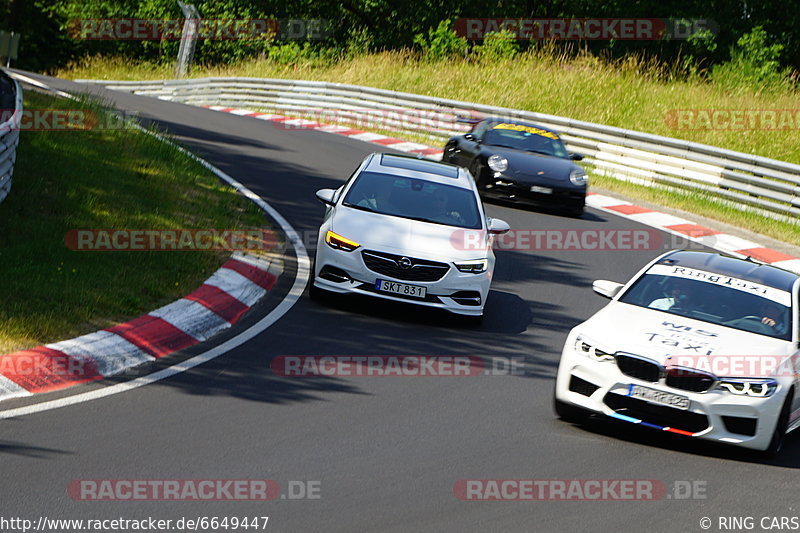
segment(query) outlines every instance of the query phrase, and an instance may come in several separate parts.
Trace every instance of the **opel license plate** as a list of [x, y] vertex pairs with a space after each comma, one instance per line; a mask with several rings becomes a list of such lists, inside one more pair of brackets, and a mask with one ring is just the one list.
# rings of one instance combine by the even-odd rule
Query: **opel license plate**
[[420, 298], [425, 298], [426, 294], [426, 287], [413, 285], [378, 279], [375, 285], [376, 290], [399, 295]]

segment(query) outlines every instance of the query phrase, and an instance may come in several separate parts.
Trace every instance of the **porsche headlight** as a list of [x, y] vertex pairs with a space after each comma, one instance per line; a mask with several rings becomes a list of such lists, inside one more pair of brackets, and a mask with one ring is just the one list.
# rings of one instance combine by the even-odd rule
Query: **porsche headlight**
[[614, 355], [602, 349], [598, 348], [596, 344], [585, 337], [579, 335], [576, 340], [575, 345], [575, 351], [590, 358], [600, 361], [614, 361]]
[[489, 157], [487, 163], [490, 169], [496, 172], [505, 172], [508, 168], [508, 164], [507, 159], [499, 155], [495, 154]]
[[456, 268], [461, 272], [468, 273], [474, 273], [476, 274], [485, 272], [488, 268], [488, 259], [478, 259], [480, 260], [475, 260], [460, 262], [455, 263]]
[[716, 387], [738, 396], [765, 397], [773, 396], [778, 387], [778, 381], [771, 379], [756, 379], [752, 380], [746, 379], [721, 379]]
[[575, 169], [570, 174], [570, 180], [574, 185], [579, 186], [586, 185], [588, 182], [588, 175], [584, 170], [580, 169]]

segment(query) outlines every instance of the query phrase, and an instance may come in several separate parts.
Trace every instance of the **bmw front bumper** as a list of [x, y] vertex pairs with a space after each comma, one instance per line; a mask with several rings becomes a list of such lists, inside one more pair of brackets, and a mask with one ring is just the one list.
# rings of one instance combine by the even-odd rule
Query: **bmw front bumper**
[[[571, 333], [563, 349], [557, 377], [556, 399], [595, 413], [658, 430], [765, 451], [771, 440], [788, 390], [787, 383], [780, 383], [774, 395], [767, 397], [738, 396], [723, 390], [715, 389], [700, 393], [669, 387], [662, 380], [656, 383], [638, 379], [622, 373], [614, 360], [601, 361], [574, 349], [577, 335]], [[686, 410], [654, 403], [629, 395], [631, 384], [688, 398], [690, 402]]]

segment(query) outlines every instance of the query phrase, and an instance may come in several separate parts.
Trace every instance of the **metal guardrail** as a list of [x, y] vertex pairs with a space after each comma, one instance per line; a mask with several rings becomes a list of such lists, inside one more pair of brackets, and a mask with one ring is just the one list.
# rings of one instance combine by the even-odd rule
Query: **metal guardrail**
[[4, 109], [3, 118], [11, 114], [4, 122], [0, 123], [0, 203], [4, 200], [11, 189], [14, 166], [16, 159], [16, 150], [19, 140], [19, 128], [22, 117], [23, 103], [23, 96], [22, 91], [17, 81], [10, 78], [4, 72], [0, 72], [4, 82], [9, 84], [14, 88], [13, 101], [13, 114], [10, 109]]
[[449, 137], [470, 129], [461, 119], [496, 115], [530, 120], [559, 131], [568, 148], [585, 155], [585, 161], [594, 173], [644, 185], [702, 193], [740, 209], [794, 222], [800, 221], [800, 165], [780, 161], [683, 140], [545, 114], [360, 86], [326, 82], [251, 78], [202, 78], [185, 80], [129, 81], [76, 80], [81, 82], [102, 85], [106, 88], [196, 105], [217, 105], [274, 111], [287, 115], [311, 117], [323, 122], [369, 123], [374, 128], [422, 134], [442, 143]]

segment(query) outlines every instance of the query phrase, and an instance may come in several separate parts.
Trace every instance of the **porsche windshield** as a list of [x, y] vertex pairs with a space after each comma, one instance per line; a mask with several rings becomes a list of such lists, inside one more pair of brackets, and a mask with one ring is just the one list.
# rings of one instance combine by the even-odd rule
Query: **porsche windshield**
[[655, 265], [626, 291], [619, 301], [664, 312], [780, 339], [791, 340], [791, 296], [788, 292], [754, 282], [695, 269], [663, 265]]
[[471, 229], [481, 229], [482, 225], [476, 197], [472, 190], [425, 180], [372, 172], [364, 172], [358, 176], [345, 197], [343, 205], [351, 208], [431, 223]]
[[486, 132], [483, 143], [489, 145], [549, 155], [564, 158], [568, 157], [568, 153], [561, 140], [553, 132], [529, 126], [522, 126], [510, 124], [499, 124]]

